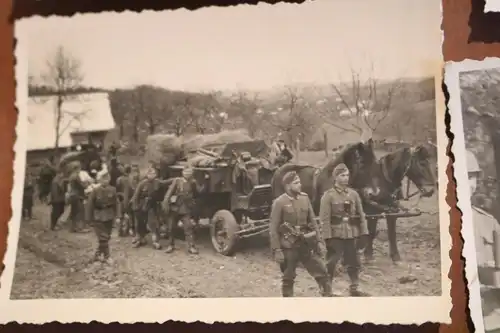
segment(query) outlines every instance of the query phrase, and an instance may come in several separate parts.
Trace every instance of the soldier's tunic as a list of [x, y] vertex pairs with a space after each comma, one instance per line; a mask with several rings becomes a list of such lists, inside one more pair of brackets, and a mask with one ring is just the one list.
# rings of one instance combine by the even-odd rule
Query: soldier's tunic
[[[477, 255], [477, 261], [479, 273], [479, 280], [482, 285], [487, 285], [487, 280], [484, 275], [485, 268], [494, 266], [494, 250], [493, 233], [500, 230], [500, 226], [495, 218], [488, 213], [477, 207], [472, 207], [476, 251]], [[484, 325], [486, 332], [496, 332], [500, 330], [500, 300], [498, 297], [500, 286], [487, 286], [481, 289], [481, 296], [484, 321]]]
[[109, 242], [111, 235], [114, 220], [117, 216], [118, 212], [118, 203], [116, 189], [110, 185], [101, 185], [93, 190], [89, 196], [87, 208], [89, 209], [88, 215], [93, 222], [93, 226], [98, 240], [98, 245], [96, 253], [96, 257], [103, 255], [105, 259], [109, 257]]
[[53, 230], [56, 226], [59, 219], [63, 214], [65, 209], [65, 199], [66, 185], [64, 180], [62, 174], [57, 174], [54, 178], [51, 185], [50, 200], [51, 210], [51, 214], [50, 229]]
[[321, 257], [307, 244], [301, 241], [292, 243], [290, 239], [281, 231], [280, 226], [285, 222], [294, 227], [298, 227], [304, 232], [316, 231], [316, 239], [317, 243], [323, 243], [321, 230], [319, 225], [314, 219], [314, 213], [308, 196], [304, 193], [299, 194], [296, 198], [292, 197], [285, 193], [278, 197], [273, 203], [270, 218], [270, 243], [273, 253], [277, 250], [282, 249], [285, 261], [280, 266], [282, 274], [282, 294], [285, 298], [293, 296], [293, 287], [296, 276], [296, 269], [300, 261], [311, 276], [313, 276], [318, 283], [323, 289], [328, 287], [329, 281], [325, 264]]
[[123, 217], [122, 221], [124, 225], [121, 231], [126, 231], [133, 230], [136, 234], [138, 230], [138, 226], [136, 222], [135, 213], [133, 209], [132, 210], [131, 200], [140, 180], [139, 175], [130, 174], [128, 175], [123, 175], [118, 178], [116, 187], [120, 200], [121, 209], [125, 215], [127, 213], [128, 218]]
[[187, 180], [183, 177], [174, 178], [164, 198], [162, 205], [166, 213], [167, 211], [168, 244], [172, 246], [174, 245], [173, 229], [177, 221], [181, 221], [184, 229], [185, 236], [189, 246], [194, 246], [194, 239], [192, 218], [197, 216], [197, 210], [196, 201], [197, 197], [202, 190], [202, 186], [199, 186], [194, 179]]
[[147, 232], [147, 227], [148, 227], [153, 236], [153, 243], [157, 248], [159, 245], [159, 236], [161, 207], [159, 203], [163, 200], [164, 188], [169, 182], [156, 178], [152, 179], [144, 179], [138, 184], [132, 199], [132, 206], [136, 213], [136, 217], [138, 225], [137, 232], [138, 241], [142, 242]]
[[[323, 194], [320, 205], [320, 223], [327, 249], [327, 267], [330, 278], [334, 278], [337, 265], [342, 257], [352, 284], [351, 289], [356, 289], [359, 281], [360, 260], [356, 243], [357, 238], [361, 235], [368, 235], [367, 223], [363, 209], [360, 197], [356, 191], [350, 188], [343, 189], [339, 187], [335, 186]], [[359, 215], [359, 218], [351, 218], [355, 215]]]
[[83, 228], [84, 213], [85, 185], [82, 181], [78, 172], [73, 172], [70, 176], [68, 180], [68, 202], [70, 205], [70, 216], [69, 216], [71, 225], [70, 228], [73, 232], [79, 229]]
[[22, 217], [24, 218], [31, 219], [32, 217], [33, 200], [34, 194], [34, 186], [33, 177], [30, 175], [26, 175], [24, 183], [23, 199], [22, 212]]

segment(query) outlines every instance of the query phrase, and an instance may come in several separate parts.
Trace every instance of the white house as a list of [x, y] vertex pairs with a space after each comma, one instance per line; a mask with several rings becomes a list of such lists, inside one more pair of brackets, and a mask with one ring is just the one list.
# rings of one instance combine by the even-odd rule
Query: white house
[[64, 151], [77, 144], [91, 142], [102, 144], [107, 133], [115, 127], [115, 122], [113, 117], [111, 111], [108, 93], [107, 92], [76, 94], [69, 99], [65, 100], [62, 106], [62, 114], [58, 134], [56, 128], [57, 121], [56, 116], [57, 97], [54, 95], [39, 97], [30, 97], [28, 107], [27, 150], [28, 156], [46, 156], [48, 151], [54, 151], [56, 144], [56, 136], [59, 135], [58, 147], [57, 151]]

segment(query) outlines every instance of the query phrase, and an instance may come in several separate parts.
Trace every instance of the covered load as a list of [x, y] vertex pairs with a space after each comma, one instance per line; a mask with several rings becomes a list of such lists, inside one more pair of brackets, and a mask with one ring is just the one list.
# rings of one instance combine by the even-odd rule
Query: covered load
[[183, 154], [182, 143], [182, 139], [172, 134], [155, 134], [147, 137], [146, 144], [146, 156], [147, 160], [158, 164], [173, 165]]

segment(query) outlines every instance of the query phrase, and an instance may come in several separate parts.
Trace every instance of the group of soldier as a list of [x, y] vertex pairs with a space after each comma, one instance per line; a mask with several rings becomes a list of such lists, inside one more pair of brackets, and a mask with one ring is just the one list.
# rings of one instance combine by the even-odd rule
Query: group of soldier
[[367, 223], [359, 195], [355, 190], [349, 187], [349, 170], [345, 164], [340, 164], [332, 171], [333, 187], [322, 195], [318, 223], [315, 218], [315, 214], [309, 198], [306, 193], [301, 192], [301, 181], [296, 172], [292, 171], [284, 175], [283, 182], [285, 192], [273, 202], [270, 219], [270, 241], [274, 259], [279, 264], [282, 274], [282, 297], [293, 297], [297, 265], [301, 263], [318, 284], [322, 296], [327, 297], [335, 296], [332, 287], [333, 280], [338, 274], [337, 266], [340, 260], [345, 264], [351, 282], [350, 289], [350, 296], [367, 296], [368, 294], [359, 290], [359, 283], [360, 259], [359, 252], [364, 246], [368, 232]]
[[[82, 168], [82, 161], [74, 161], [51, 168], [55, 173], [50, 184], [50, 192], [45, 202], [51, 207], [50, 222], [50, 230], [59, 229], [58, 222], [64, 213], [67, 206], [69, 206], [69, 232], [87, 232], [93, 227], [97, 238], [97, 248], [93, 261], [111, 263], [109, 242], [113, 226], [117, 226], [119, 236], [133, 236], [132, 247], [137, 248], [148, 244], [146, 235], [151, 232], [151, 246], [158, 250], [162, 249], [160, 242], [161, 229], [167, 228], [167, 246], [165, 252], [170, 253], [174, 251], [174, 228], [177, 224], [182, 225], [188, 245], [188, 253], [198, 254], [193, 232], [195, 225], [193, 218], [196, 198], [201, 189], [192, 178], [192, 170], [189, 166], [184, 169], [181, 177], [165, 180], [158, 178], [159, 171], [156, 165], [151, 162], [145, 174], [141, 175], [138, 164], [123, 165], [118, 163], [116, 157], [112, 157], [108, 165], [106, 158], [90, 163], [90, 173]], [[23, 197], [23, 218], [31, 220], [34, 194], [34, 178], [27, 173]]]

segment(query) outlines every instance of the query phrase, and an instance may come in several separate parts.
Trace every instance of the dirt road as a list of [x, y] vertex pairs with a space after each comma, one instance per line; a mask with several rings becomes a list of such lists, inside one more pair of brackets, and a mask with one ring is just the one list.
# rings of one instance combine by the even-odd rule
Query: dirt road
[[[119, 238], [114, 230], [111, 243], [111, 252], [114, 262], [111, 266], [90, 263], [96, 243], [93, 233], [81, 234], [72, 234], [65, 230], [48, 231], [48, 207], [39, 205], [34, 210], [37, 220], [22, 222], [15, 272], [11, 297], [15, 299], [54, 298], [94, 298], [183, 297], [271, 297], [280, 296], [280, 276], [278, 266], [271, 259], [267, 239], [254, 239], [233, 257], [227, 257], [214, 253], [207, 232], [202, 229], [198, 236], [200, 256], [187, 255], [185, 242], [178, 240], [176, 253], [169, 254], [146, 247], [138, 249], [131, 248], [131, 238]], [[400, 220], [398, 226], [398, 239], [403, 262], [400, 266], [394, 266], [388, 256], [388, 245], [385, 232], [381, 231], [375, 245], [376, 262], [363, 268], [361, 283], [362, 289], [374, 296], [414, 296], [437, 295], [441, 294], [439, 232], [438, 215], [424, 214], [418, 217]], [[316, 283], [299, 267], [296, 288], [296, 296], [319, 296]], [[344, 273], [334, 284], [335, 292], [347, 295], [348, 281]], [[436, 211], [435, 197], [422, 201], [420, 208], [424, 211]], [[413, 282], [401, 283], [399, 278], [414, 277]]]

